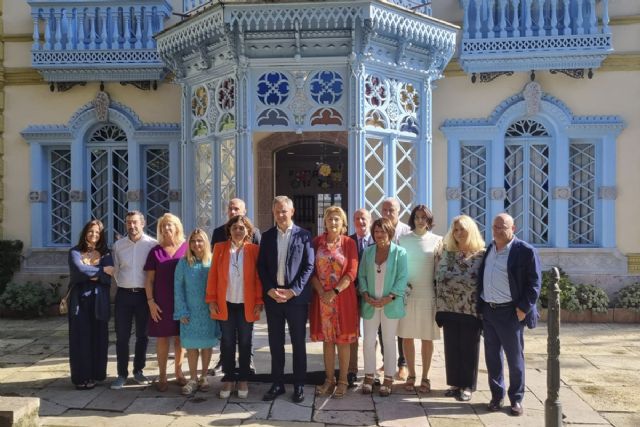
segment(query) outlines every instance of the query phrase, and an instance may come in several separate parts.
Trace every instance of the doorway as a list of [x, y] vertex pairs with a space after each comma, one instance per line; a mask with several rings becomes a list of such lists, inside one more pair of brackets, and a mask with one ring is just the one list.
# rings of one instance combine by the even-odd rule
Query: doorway
[[289, 145], [275, 151], [274, 159], [275, 183], [275, 194], [287, 195], [293, 200], [295, 209], [294, 222], [298, 225], [308, 230], [315, 236], [324, 233], [323, 215], [326, 208], [333, 205], [339, 206], [348, 213], [347, 203], [348, 199], [347, 190], [348, 164], [347, 149], [342, 146], [326, 142], [305, 141], [305, 142]]

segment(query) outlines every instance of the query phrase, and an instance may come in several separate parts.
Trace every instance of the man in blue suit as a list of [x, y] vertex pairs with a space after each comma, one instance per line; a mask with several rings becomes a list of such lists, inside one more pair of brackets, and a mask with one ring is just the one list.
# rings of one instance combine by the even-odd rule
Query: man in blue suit
[[541, 287], [541, 269], [537, 252], [532, 246], [514, 236], [515, 227], [513, 218], [504, 212], [495, 217], [492, 226], [493, 240], [486, 252], [478, 274], [478, 312], [482, 314], [484, 338], [485, 355], [492, 397], [487, 409], [491, 412], [501, 410], [505, 393], [502, 350], [506, 356], [510, 381], [508, 392], [511, 406], [510, 415], [519, 416], [524, 412], [522, 404], [525, 384], [524, 343], [524, 325], [532, 329], [536, 326], [538, 317], [536, 302], [539, 296]]
[[285, 322], [288, 327], [293, 351], [293, 363], [294, 391], [291, 399], [297, 403], [304, 401], [304, 383], [306, 375], [306, 324], [308, 316], [308, 308], [311, 296], [311, 288], [308, 283], [314, 269], [314, 255], [311, 236], [309, 232], [293, 224], [294, 209], [292, 200], [285, 196], [278, 196], [273, 200], [272, 210], [276, 225], [262, 235], [258, 259], [258, 272], [262, 283], [268, 329], [268, 335], [271, 357], [271, 374], [273, 384], [263, 397], [264, 401], [270, 401], [285, 393], [284, 382], [285, 348]]

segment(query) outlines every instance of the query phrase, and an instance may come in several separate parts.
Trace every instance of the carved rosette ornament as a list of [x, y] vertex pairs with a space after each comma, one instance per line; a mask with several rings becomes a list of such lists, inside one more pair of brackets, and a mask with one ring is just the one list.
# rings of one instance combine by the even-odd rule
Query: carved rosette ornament
[[553, 191], [553, 198], [555, 199], [566, 200], [570, 199], [571, 195], [571, 191], [570, 187], [555, 187]]
[[95, 110], [96, 118], [99, 122], [107, 122], [108, 120], [110, 101], [109, 95], [104, 91], [99, 91], [96, 96], [92, 103]]
[[523, 91], [523, 95], [526, 105], [527, 116], [532, 116], [538, 114], [540, 110], [541, 106], [542, 90], [540, 84], [534, 81], [528, 83], [525, 87]]
[[490, 196], [491, 200], [504, 200], [506, 197], [506, 191], [504, 188], [500, 187], [495, 187], [497, 188], [491, 188], [490, 191]]
[[446, 192], [446, 199], [449, 200], [460, 200], [462, 199], [462, 195], [461, 190], [459, 187], [447, 187]]

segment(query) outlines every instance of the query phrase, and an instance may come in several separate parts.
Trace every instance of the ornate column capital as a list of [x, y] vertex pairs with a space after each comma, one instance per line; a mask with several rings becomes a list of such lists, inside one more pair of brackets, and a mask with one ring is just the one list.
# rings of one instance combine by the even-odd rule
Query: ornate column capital
[[608, 200], [615, 200], [617, 197], [617, 188], [614, 186], [600, 186], [597, 193], [599, 199]]
[[47, 201], [48, 197], [47, 191], [30, 191], [29, 194], [29, 202], [34, 203], [43, 203]]
[[446, 192], [446, 199], [449, 200], [460, 200], [462, 199], [461, 188], [459, 187], [447, 187]]
[[555, 199], [566, 200], [570, 199], [571, 195], [571, 191], [570, 187], [566, 186], [558, 186], [553, 189], [553, 198]]
[[506, 197], [506, 190], [502, 187], [495, 187], [490, 189], [490, 199], [493, 200], [504, 200]]
[[82, 202], [86, 201], [86, 194], [84, 191], [80, 190], [71, 190], [69, 194], [70, 201], [73, 202]]

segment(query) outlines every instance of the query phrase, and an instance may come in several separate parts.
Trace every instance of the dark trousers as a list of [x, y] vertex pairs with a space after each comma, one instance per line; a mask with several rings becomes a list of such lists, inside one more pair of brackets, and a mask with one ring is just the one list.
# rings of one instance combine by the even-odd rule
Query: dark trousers
[[[227, 302], [228, 319], [224, 321], [219, 321], [222, 334], [220, 347], [222, 366], [224, 376], [221, 381], [225, 382], [240, 381], [247, 381], [250, 374], [250, 362], [252, 343], [253, 323], [245, 321], [244, 304], [235, 304]], [[238, 347], [239, 359], [239, 369], [236, 373], [236, 342]]]
[[511, 403], [519, 402], [523, 400], [525, 379], [524, 352], [524, 341], [523, 337], [524, 323], [518, 321], [514, 306], [501, 307], [493, 309], [487, 304], [483, 302], [483, 324], [485, 356], [492, 399], [503, 399], [505, 395], [505, 389], [503, 363], [503, 351], [508, 363], [510, 383], [508, 390], [508, 396]]
[[268, 329], [268, 336], [271, 358], [271, 372], [273, 384], [284, 384], [285, 352], [285, 323], [288, 327], [293, 353], [293, 385], [304, 385], [307, 367], [306, 346], [306, 324], [308, 316], [308, 304], [295, 304], [291, 302], [283, 303], [278, 303], [269, 297], [265, 297], [265, 306]]
[[[73, 384], [78, 385], [91, 381], [102, 381], [106, 379], [108, 340], [108, 321], [103, 321], [96, 319], [95, 312], [96, 297], [93, 291], [86, 295], [79, 295], [79, 308], [76, 314], [71, 308], [68, 314], [69, 326], [69, 353], [71, 380]], [[84, 286], [80, 289], [74, 289], [73, 292], [85, 290]], [[76, 284], [77, 288], [82, 286]]]
[[476, 391], [479, 359], [480, 335], [482, 328], [482, 323], [475, 317], [470, 315], [455, 313], [449, 313], [447, 319], [442, 322], [444, 342], [446, 377], [448, 385], [460, 388], [469, 388]]
[[146, 295], [143, 289], [137, 292], [132, 292], [122, 288], [118, 288], [115, 300], [115, 321], [116, 343], [117, 369], [118, 376], [128, 378], [129, 348], [129, 342], [134, 318], [135, 320], [135, 332], [136, 336], [134, 362], [133, 363], [133, 373], [143, 372], [146, 362], [146, 354], [148, 343], [147, 327], [150, 315]]
[[[403, 350], [403, 346], [402, 337], [397, 337], [397, 344], [398, 354], [397, 365], [399, 368], [407, 365]], [[381, 325], [378, 329], [378, 340], [380, 344], [381, 348], [381, 353], [383, 357], [383, 363], [384, 361], [384, 346], [382, 338], [382, 332]]]

